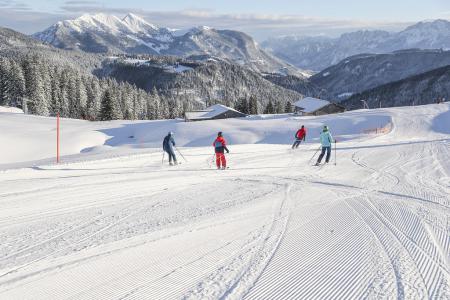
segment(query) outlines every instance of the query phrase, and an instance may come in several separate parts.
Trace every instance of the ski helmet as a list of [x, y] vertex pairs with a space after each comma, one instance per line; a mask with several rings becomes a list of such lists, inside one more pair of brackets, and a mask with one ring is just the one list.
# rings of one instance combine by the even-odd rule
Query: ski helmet
[[218, 136], [222, 136], [222, 132], [220, 132], [222, 131], [218, 132]]
[[326, 124], [323, 128], [323, 131], [328, 131], [329, 129], [327, 125]]
[[173, 135], [174, 134], [171, 130], [168, 134], [169, 135]]

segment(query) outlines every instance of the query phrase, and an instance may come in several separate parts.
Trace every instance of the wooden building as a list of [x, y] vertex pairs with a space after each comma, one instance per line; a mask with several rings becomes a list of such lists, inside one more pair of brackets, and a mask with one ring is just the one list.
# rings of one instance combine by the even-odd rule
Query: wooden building
[[185, 122], [195, 121], [199, 121], [219, 119], [235, 118], [246, 117], [247, 115], [236, 110], [220, 104], [216, 104], [205, 109], [206, 110], [193, 111], [185, 113]]
[[325, 115], [327, 114], [340, 113], [345, 111], [345, 107], [336, 103], [325, 100], [309, 97], [300, 100], [294, 103], [295, 109], [295, 113], [299, 115], [311, 116]]

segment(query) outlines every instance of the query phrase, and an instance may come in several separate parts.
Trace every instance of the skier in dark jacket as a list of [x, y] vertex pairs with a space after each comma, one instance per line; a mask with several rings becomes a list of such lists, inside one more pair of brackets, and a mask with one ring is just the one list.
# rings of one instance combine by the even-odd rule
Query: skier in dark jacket
[[167, 136], [164, 138], [163, 145], [163, 150], [168, 154], [169, 158], [169, 163], [171, 166], [175, 164], [176, 165], [177, 164], [177, 160], [174, 149], [175, 145], [176, 145], [173, 136], [173, 132], [169, 132]]
[[300, 129], [296, 132], [294, 144], [292, 145], [292, 149], [297, 148], [298, 148], [301, 142], [306, 140], [306, 129], [303, 124]]
[[226, 159], [224, 153], [225, 150], [228, 154], [229, 152], [228, 148], [226, 146], [226, 140], [222, 137], [222, 132], [218, 132], [218, 135], [213, 144], [215, 148], [215, 152], [217, 169], [226, 169]]

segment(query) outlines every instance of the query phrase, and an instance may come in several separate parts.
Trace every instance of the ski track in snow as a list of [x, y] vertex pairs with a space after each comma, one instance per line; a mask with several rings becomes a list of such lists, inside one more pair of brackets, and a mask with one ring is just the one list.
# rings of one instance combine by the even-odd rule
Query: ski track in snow
[[385, 135], [363, 137], [338, 144], [338, 163], [334, 165], [334, 151], [330, 164], [319, 168], [311, 166], [311, 157], [317, 146], [302, 144], [298, 150], [290, 150], [288, 145], [236, 145], [228, 157], [231, 169], [222, 171], [214, 170], [209, 148], [192, 148], [184, 150], [189, 162], [173, 167], [161, 166], [160, 153], [135, 154], [122, 157], [8, 170], [0, 173], [0, 299], [450, 299], [450, 136], [429, 130], [433, 117], [443, 113], [442, 106], [428, 106], [423, 108], [391, 109], [394, 131]]

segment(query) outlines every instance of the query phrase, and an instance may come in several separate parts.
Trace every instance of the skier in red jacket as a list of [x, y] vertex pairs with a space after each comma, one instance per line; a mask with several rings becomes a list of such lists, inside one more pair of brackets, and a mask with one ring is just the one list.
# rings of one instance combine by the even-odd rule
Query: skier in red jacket
[[292, 149], [297, 148], [298, 148], [301, 142], [306, 140], [306, 129], [303, 124], [300, 129], [296, 132], [294, 144], [292, 145]]
[[226, 169], [226, 159], [224, 153], [225, 150], [228, 154], [229, 152], [228, 148], [226, 146], [226, 141], [223, 137], [221, 132], [219, 132], [217, 137], [214, 142], [213, 145], [215, 148], [216, 164], [218, 169]]

